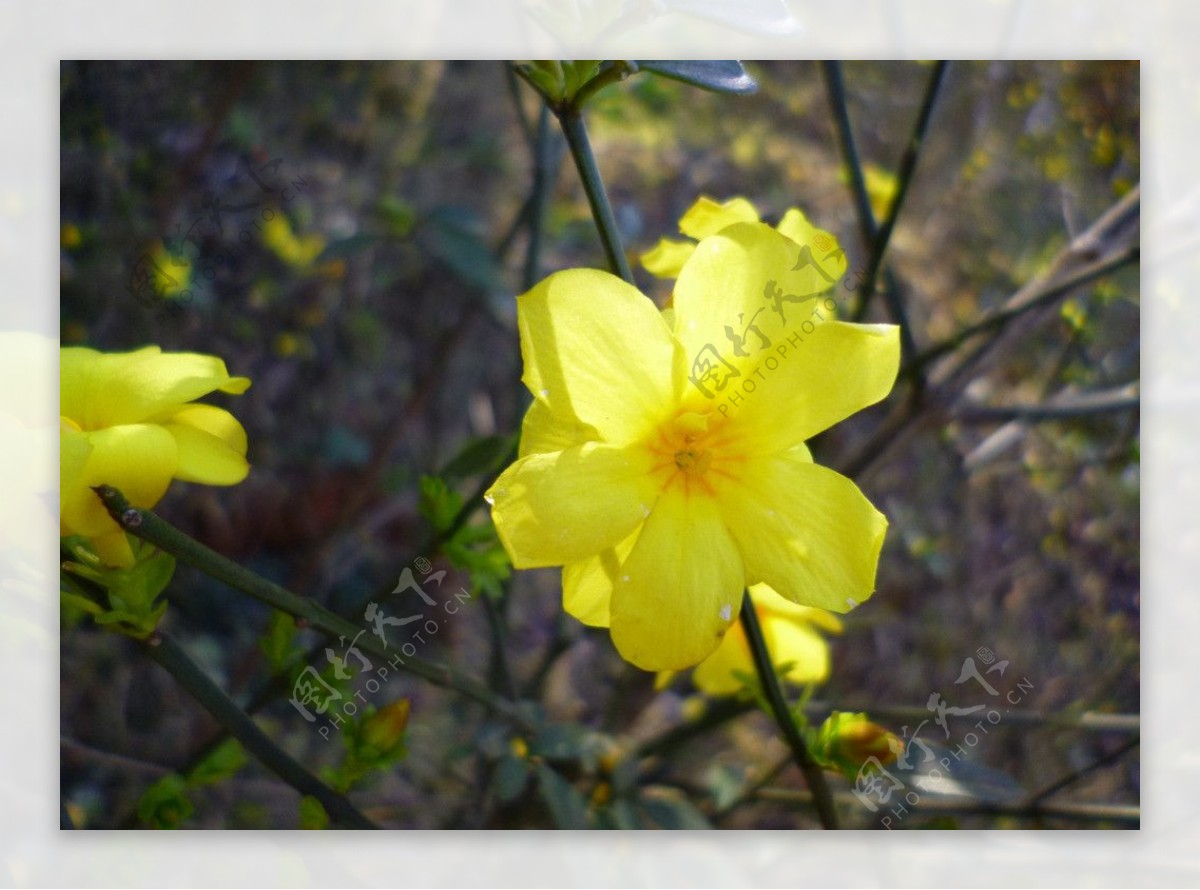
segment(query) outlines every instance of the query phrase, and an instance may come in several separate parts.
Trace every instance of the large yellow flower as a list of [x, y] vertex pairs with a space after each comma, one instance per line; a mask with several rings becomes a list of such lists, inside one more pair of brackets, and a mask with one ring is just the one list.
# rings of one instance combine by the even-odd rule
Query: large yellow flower
[[731, 225], [702, 240], [679, 273], [672, 312], [665, 314], [636, 289], [604, 271], [577, 269], [553, 274], [517, 300], [525, 383], [535, 398], [524, 422], [520, 457], [488, 491], [498, 532], [517, 568], [563, 565], [564, 608], [587, 625], [607, 626], [622, 657], [645, 670], [681, 669], [699, 663], [714, 651], [737, 616], [744, 587], [765, 582], [790, 601], [842, 613], [870, 596], [887, 521], [849, 480], [813, 462], [804, 440], [888, 395], [898, 370], [899, 342], [894, 326], [849, 324], [833, 320], [834, 300], [820, 297], [844, 270], [844, 255], [828, 235], [799, 243], [760, 222]]
[[193, 353], [162, 353], [157, 345], [126, 353], [106, 354], [78, 346], [60, 350], [61, 447], [60, 470], [61, 535], [84, 535], [107, 564], [128, 567], [135, 562], [126, 534], [111, 518], [91, 488], [105, 483], [119, 488], [134, 506], [150, 508], [164, 495], [172, 479], [227, 486], [244, 480], [248, 472], [246, 432], [238, 421], [222, 408], [189, 402], [214, 391], [241, 394], [251, 385], [246, 377], [230, 377], [221, 358]]

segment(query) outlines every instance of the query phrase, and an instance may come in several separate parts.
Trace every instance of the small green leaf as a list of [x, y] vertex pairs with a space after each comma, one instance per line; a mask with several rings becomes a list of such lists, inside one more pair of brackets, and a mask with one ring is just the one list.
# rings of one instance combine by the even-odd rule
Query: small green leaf
[[360, 233], [345, 238], [330, 242], [319, 255], [315, 262], [320, 263], [330, 260], [349, 257], [364, 250], [377, 245], [383, 240], [383, 236], [371, 233]]
[[596, 735], [593, 731], [579, 724], [567, 723], [551, 725], [540, 731], [530, 743], [530, 748], [532, 752], [545, 758], [554, 760], [571, 761], [579, 760], [589, 762], [593, 760], [598, 748]]
[[274, 672], [279, 673], [300, 650], [296, 643], [297, 629], [294, 617], [279, 610], [273, 610], [266, 631], [260, 639], [259, 645]]
[[757, 83], [745, 70], [740, 61], [730, 60], [707, 61], [673, 60], [640, 61], [636, 62], [641, 70], [678, 81], [710, 91], [729, 94], [753, 94], [758, 88]]
[[200, 786], [216, 783], [237, 773], [248, 761], [247, 755], [239, 742], [234, 739], [228, 739], [215, 749], [188, 774], [187, 783], [192, 786]]
[[440, 475], [449, 479], [457, 479], [491, 472], [497, 469], [504, 460], [512, 451], [516, 436], [487, 436], [470, 439], [455, 457], [450, 460], [441, 471]]
[[506, 754], [498, 761], [493, 780], [493, 789], [500, 802], [509, 803], [517, 799], [523, 792], [527, 784], [530, 773], [530, 765], [528, 761]]
[[422, 515], [438, 530], [445, 530], [451, 525], [462, 506], [462, 496], [450, 489], [444, 480], [435, 476], [422, 476], [419, 483], [420, 492], [419, 499], [419, 508]]
[[477, 214], [467, 208], [442, 206], [433, 210], [420, 227], [419, 236], [423, 245], [463, 282], [486, 292], [505, 290], [502, 274], [489, 247], [483, 239], [483, 224]]
[[176, 829], [194, 814], [194, 808], [186, 793], [186, 784], [182, 776], [174, 772], [163, 777], [149, 787], [138, 802], [137, 812], [140, 820], [149, 827], [159, 829]]
[[300, 827], [307, 830], [322, 830], [328, 827], [330, 820], [328, 815], [320, 801], [310, 795], [306, 795], [301, 800], [299, 805]]
[[698, 809], [681, 797], [645, 797], [640, 802], [640, 807], [643, 813], [658, 826], [664, 829], [702, 830], [711, 829], [712, 825]]
[[539, 793], [550, 810], [556, 825], [560, 829], [587, 829], [587, 805], [581, 793], [554, 770], [543, 764], [536, 766]]
[[407, 237], [411, 232], [416, 220], [416, 213], [411, 204], [401, 198], [385, 196], [377, 202], [376, 211], [392, 235], [398, 238]]

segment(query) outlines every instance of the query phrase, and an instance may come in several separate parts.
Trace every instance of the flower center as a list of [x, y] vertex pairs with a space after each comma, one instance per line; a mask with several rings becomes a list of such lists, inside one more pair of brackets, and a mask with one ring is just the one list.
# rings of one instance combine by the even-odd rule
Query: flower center
[[674, 462], [677, 468], [687, 473], [701, 477], [710, 467], [712, 460], [712, 451], [696, 446], [694, 435], [689, 434], [684, 437], [684, 447], [677, 451], [674, 456]]

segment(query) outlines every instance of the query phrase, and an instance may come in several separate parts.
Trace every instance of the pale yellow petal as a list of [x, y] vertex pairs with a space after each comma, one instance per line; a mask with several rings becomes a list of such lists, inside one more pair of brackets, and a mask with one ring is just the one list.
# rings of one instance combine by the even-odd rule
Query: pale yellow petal
[[87, 432], [111, 426], [140, 423], [217, 390], [232, 393], [244, 392], [251, 382], [245, 377], [230, 377], [223, 361], [214, 356], [191, 353], [163, 353], [155, 346], [128, 353], [99, 353], [85, 348], [63, 348], [60, 359], [60, 382], [61, 414], [71, 418]]
[[595, 428], [604, 442], [627, 445], [644, 437], [673, 401], [672, 361], [676, 347], [652, 300], [611, 274], [590, 269], [573, 269], [553, 274], [518, 299], [518, 320], [524, 369], [523, 380], [536, 399], [543, 401], [560, 420], [574, 419]]
[[[180, 480], [213, 485], [232, 485], [244, 481], [249, 471], [249, 465], [244, 455], [217, 436], [191, 425], [174, 423], [163, 426], [175, 438], [178, 454], [178, 466], [174, 475]], [[244, 448], [244, 436], [242, 442]]]
[[589, 441], [599, 440], [599, 435], [594, 428], [572, 417], [558, 418], [546, 403], [536, 399], [531, 404], [523, 420], [518, 457], [524, 457], [530, 454], [562, 451]]
[[660, 278], [675, 278], [695, 250], [696, 243], [688, 241], [680, 241], [663, 238], [654, 247], [642, 254], [641, 261], [644, 268], [652, 274]]
[[564, 610], [588, 626], [608, 627], [610, 623], [610, 608], [613, 589], [619, 574], [621, 564], [628, 556], [638, 536], [639, 529], [614, 547], [589, 558], [564, 566], [562, 576]]
[[117, 528], [92, 488], [104, 484], [119, 488], [133, 506], [149, 508], [154, 506], [166, 491], [178, 466], [178, 455], [174, 438], [162, 427], [154, 425], [125, 425], [87, 433], [88, 443], [92, 449], [82, 468], [76, 471], [68, 487], [65, 483], [60, 498], [62, 523], [74, 533], [94, 536]]
[[737, 223], [755, 223], [759, 221], [758, 212], [750, 202], [743, 198], [734, 198], [723, 203], [719, 203], [703, 195], [686, 211], [679, 224], [681, 233], [697, 240], [705, 238]]
[[717, 490], [723, 518], [735, 537], [745, 562], [747, 577], [753, 583], [765, 583], [792, 602], [843, 613], [869, 598], [874, 590], [877, 563], [888, 521], [849, 479], [818, 465], [780, 455], [747, 463], [739, 479], [721, 479]]
[[492, 516], [500, 538], [517, 568], [564, 565], [584, 560], [623, 541], [650, 513], [658, 493], [650, 475], [651, 457], [643, 448], [620, 448], [604, 444], [588, 443], [561, 452], [529, 455], [517, 461], [500, 476], [485, 496], [492, 504]]
[[659, 497], [618, 577], [611, 601], [611, 634], [616, 647], [624, 659], [647, 671], [676, 670], [696, 665], [714, 651], [737, 616], [745, 579], [742, 560], [713, 500], [703, 495], [685, 493], [684, 486], [674, 485]]

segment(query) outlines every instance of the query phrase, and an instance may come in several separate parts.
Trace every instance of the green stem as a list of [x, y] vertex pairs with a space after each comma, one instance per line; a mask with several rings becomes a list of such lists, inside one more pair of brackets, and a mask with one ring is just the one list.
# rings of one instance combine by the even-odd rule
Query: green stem
[[836, 137], [846, 170], [855, 204], [861, 239], [865, 250], [870, 250], [877, 234], [877, 225], [872, 208], [854, 138], [850, 119], [840, 61], [823, 61], [821, 65], [829, 103], [834, 117]]
[[740, 617], [762, 687], [777, 723], [791, 751], [793, 760], [803, 775], [813, 798], [822, 826], [827, 829], [837, 829], [837, 818], [831, 793], [822, 770], [813, 759], [799, 730], [794, 722], [772, 663], [750, 594], [748, 590], [744, 594]]
[[549, 121], [550, 115], [549, 109], [543, 105], [539, 116], [534, 147], [534, 169], [528, 221], [529, 238], [523, 272], [523, 290], [533, 288], [540, 276], [540, 259], [543, 225], [552, 185], [557, 175], [561, 153], [561, 143], [552, 137]]
[[331, 817], [347, 827], [359, 829], [374, 829], [379, 827], [360, 812], [348, 799], [329, 788], [273, 742], [202, 670], [172, 638], [159, 632], [142, 644], [145, 652], [176, 679], [184, 689], [253, 755], [281, 779], [302, 794], [316, 797]]
[[391, 659], [395, 666], [437, 685], [455, 690], [524, 727], [530, 727], [530, 722], [514, 704], [495, 695], [484, 685], [461, 675], [450, 667], [411, 657], [399, 658], [374, 636], [360, 636], [362, 628], [309, 599], [301, 597], [220, 555], [196, 541], [149, 510], [134, 508], [118, 490], [109, 486], [100, 486], [95, 489], [111, 515], [126, 531], [154, 545], [214, 578], [271, 606], [308, 622], [310, 626], [332, 638], [360, 639], [359, 648], [386, 660]]
[[[908, 142], [897, 173], [898, 184], [889, 209], [875, 235], [861, 292], [862, 296], [854, 316], [855, 321], [862, 320], [874, 291], [875, 285], [890, 239], [916, 168], [934, 106], [948, 63], [938, 60], [930, 77], [913, 131]], [[900, 324], [903, 316], [903, 308], [896, 293], [889, 304], [895, 322]], [[907, 325], [903, 325], [902, 331], [907, 330]]]
[[556, 112], [580, 176], [611, 270], [628, 283], [635, 284], [633, 276], [622, 248], [614, 217], [587, 134], [581, 112], [575, 107]]

